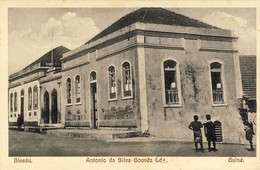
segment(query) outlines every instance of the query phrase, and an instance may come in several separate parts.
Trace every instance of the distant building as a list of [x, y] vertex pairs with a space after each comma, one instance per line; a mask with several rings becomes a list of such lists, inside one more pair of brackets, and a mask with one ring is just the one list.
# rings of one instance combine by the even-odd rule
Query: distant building
[[[71, 51], [66, 52], [61, 59], [62, 65], [62, 71], [56, 74], [44, 72], [45, 77], [34, 81], [34, 85], [24, 82], [15, 90], [13, 75], [10, 76], [10, 87], [9, 91], [10, 99], [10, 117], [14, 113], [12, 109], [14, 97], [10, 96], [20, 92], [23, 84], [25, 92], [24, 96], [29, 96], [27, 107], [24, 114], [29, 118], [24, 121], [31, 121], [33, 117], [28, 115], [37, 111], [38, 124], [58, 124], [68, 127], [80, 127], [101, 128], [105, 127], [116, 128], [135, 128], [139, 131], [147, 132], [159, 137], [168, 137], [178, 140], [192, 140], [192, 133], [187, 129], [189, 122], [193, 120], [193, 115], [198, 114], [201, 121], [206, 121], [205, 114], [210, 113], [214, 119], [218, 120], [222, 123], [224, 142], [238, 142], [244, 138], [243, 125], [239, 111], [239, 103], [242, 98], [242, 87], [238, 52], [236, 48], [237, 38], [231, 31], [218, 28], [170, 11], [160, 8], [141, 8], [121, 18], [85, 44]], [[42, 105], [32, 112], [32, 101], [31, 92], [35, 85], [41, 93], [36, 93], [41, 96], [38, 102]], [[9, 122], [15, 122], [15, 118], [11, 117]], [[21, 111], [16, 110], [16, 114]]]
[[242, 55], [239, 57], [240, 61], [241, 77], [242, 81], [243, 95], [246, 100], [247, 105], [250, 112], [256, 112], [256, 56], [252, 55]]
[[20, 71], [16, 73], [9, 76], [9, 125], [15, 125], [19, 114], [20, 113], [26, 126], [37, 126], [41, 124], [54, 123], [61, 123], [60, 100], [61, 93], [60, 89], [61, 77], [61, 60], [62, 54], [69, 51], [66, 47], [60, 46], [50, 51], [31, 64]]

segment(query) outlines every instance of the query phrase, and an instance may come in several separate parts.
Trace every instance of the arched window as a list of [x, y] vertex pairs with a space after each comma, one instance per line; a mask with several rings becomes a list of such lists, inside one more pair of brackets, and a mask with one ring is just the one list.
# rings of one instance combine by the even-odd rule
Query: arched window
[[78, 74], [75, 78], [75, 89], [76, 103], [80, 103], [81, 101], [81, 92], [80, 94], [81, 90], [81, 82], [80, 77]]
[[223, 91], [222, 74], [222, 65], [218, 62], [214, 62], [210, 64], [211, 78], [212, 93], [213, 99], [213, 104], [220, 104], [224, 103]]
[[28, 110], [31, 110], [32, 108], [32, 90], [31, 86], [28, 90]]
[[17, 112], [17, 92], [15, 92], [14, 95], [14, 112]]
[[21, 97], [24, 97], [24, 90], [21, 90]]
[[96, 72], [94, 71], [93, 70], [90, 74], [90, 81], [95, 81], [96, 79]]
[[116, 75], [115, 68], [114, 66], [110, 66], [108, 69], [108, 72], [109, 76], [108, 74], [109, 82], [108, 86], [109, 90], [109, 99], [116, 99], [116, 95], [117, 91], [116, 86]]
[[11, 93], [10, 96], [10, 111], [13, 112], [13, 93]]
[[33, 99], [34, 103], [33, 101], [34, 105], [33, 103], [34, 109], [34, 110], [38, 109], [38, 90], [37, 86], [34, 86], [33, 90], [33, 94], [34, 98]]
[[13, 93], [11, 93], [10, 96], [10, 110], [12, 113], [14, 108], [13, 107], [13, 102], [14, 98], [13, 97]]
[[71, 102], [71, 80], [72, 79], [68, 78], [66, 84], [67, 98], [67, 104], [71, 104], [72, 100]]
[[168, 60], [163, 63], [164, 69], [164, 77], [165, 95], [165, 101], [167, 105], [179, 104], [179, 96], [178, 92], [177, 69], [177, 64], [175, 61], [171, 60]]
[[122, 65], [122, 76], [123, 92], [123, 97], [131, 97], [132, 95], [132, 79], [130, 63], [128, 62], [124, 62]]

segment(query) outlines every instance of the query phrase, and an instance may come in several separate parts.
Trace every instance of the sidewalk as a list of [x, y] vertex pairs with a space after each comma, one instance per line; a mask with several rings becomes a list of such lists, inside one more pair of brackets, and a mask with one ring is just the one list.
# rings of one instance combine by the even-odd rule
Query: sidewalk
[[[205, 150], [202, 152], [197, 152], [194, 148], [194, 143], [191, 141], [176, 141], [166, 138], [144, 137], [112, 139], [104, 140], [96, 140], [84, 138], [72, 137], [58, 136], [50, 134], [43, 135], [38, 133], [18, 132], [14, 130], [9, 130], [9, 156], [167, 156], [190, 157], [190, 156], [197, 157], [256, 157], [256, 150], [252, 151], [248, 151], [249, 145], [217, 143], [216, 149], [219, 149], [215, 152], [210, 152], [206, 149], [208, 144], [203, 142]], [[103, 135], [109, 133], [104, 131], [99, 135]]]
[[52, 135], [61, 137], [62, 136], [66, 136], [80, 138], [84, 138], [94, 140], [111, 140], [121, 138], [127, 138], [140, 137], [141, 135], [141, 133], [134, 130], [118, 129], [98, 129], [80, 128], [79, 129], [73, 128], [67, 128], [65, 129], [52, 129], [46, 130], [46, 133]]

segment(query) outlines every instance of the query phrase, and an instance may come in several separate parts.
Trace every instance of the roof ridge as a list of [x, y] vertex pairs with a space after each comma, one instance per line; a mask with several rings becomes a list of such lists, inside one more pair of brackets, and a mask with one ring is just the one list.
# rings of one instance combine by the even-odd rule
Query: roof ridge
[[143, 22], [149, 9], [147, 8], [143, 17]]
[[14, 75], [20, 72], [21, 71], [25, 70], [33, 65], [37, 63], [40, 63], [42, 59], [43, 60], [44, 60], [43, 62], [47, 61], [49, 54], [50, 56], [51, 51], [53, 51], [54, 56], [55, 56], [57, 52], [61, 49], [64, 51], [65, 50], [71, 50], [62, 45], [59, 46], [58, 46], [52, 49], [45, 53], [35, 60], [28, 65], [26, 66], [22, 69], [20, 69], [20, 70], [13, 73], [8, 76], [10, 76]]
[[150, 23], [154, 24], [169, 25], [181, 26], [192, 27], [203, 28], [216, 29], [220, 29], [220, 28], [207, 24], [203, 22], [178, 13], [172, 11], [164, 8], [159, 8], [151, 7], [153, 8], [143, 7], [125, 15], [106, 28], [87, 42], [84, 44], [87, 44], [94, 41], [99, 39], [125, 27], [137, 22]]

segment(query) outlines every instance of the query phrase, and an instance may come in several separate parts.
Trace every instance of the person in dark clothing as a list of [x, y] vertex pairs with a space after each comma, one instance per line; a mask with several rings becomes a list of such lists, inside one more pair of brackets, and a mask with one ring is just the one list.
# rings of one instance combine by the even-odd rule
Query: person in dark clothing
[[[209, 151], [216, 151], [216, 141], [215, 128], [214, 124], [211, 120], [211, 116], [209, 115], [210, 114], [206, 115], [207, 122], [205, 123], [204, 124], [205, 135], [207, 139], [208, 143], [208, 147]], [[213, 148], [211, 148], [211, 141], [213, 144]]]
[[21, 130], [22, 132], [22, 128], [21, 127], [23, 123], [23, 120], [20, 114], [19, 113], [17, 120], [17, 125], [19, 133]]
[[200, 147], [202, 151], [203, 149], [202, 136], [201, 129], [203, 126], [201, 122], [199, 121], [198, 120], [198, 116], [196, 115], [194, 115], [194, 121], [193, 121], [189, 124], [188, 128], [193, 131], [194, 140], [196, 151], [198, 151], [198, 143], [200, 143]]
[[250, 143], [250, 147], [249, 151], [253, 151], [254, 150], [253, 146], [253, 142], [252, 141], [254, 133], [253, 129], [253, 125], [251, 121], [250, 123], [247, 121], [244, 122], [245, 127], [244, 131], [245, 129], [245, 134], [246, 138], [249, 142]]

